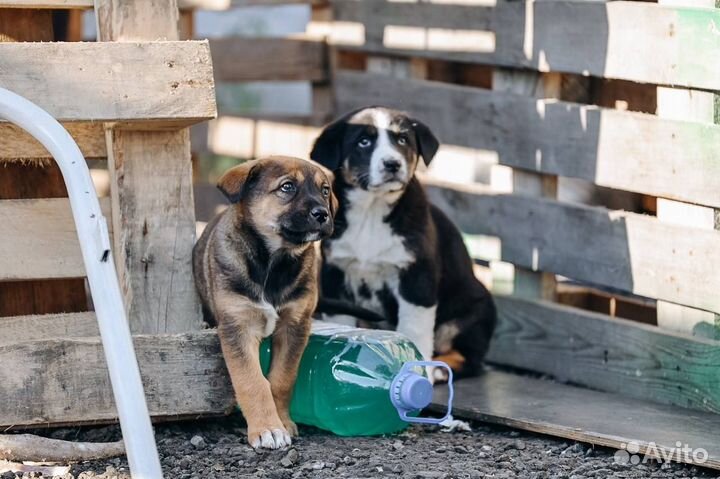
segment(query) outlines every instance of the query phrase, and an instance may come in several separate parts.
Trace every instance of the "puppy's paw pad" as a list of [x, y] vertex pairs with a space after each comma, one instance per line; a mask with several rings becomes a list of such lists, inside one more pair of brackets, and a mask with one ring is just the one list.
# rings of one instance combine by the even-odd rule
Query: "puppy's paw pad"
[[284, 429], [273, 429], [271, 430], [264, 430], [258, 434], [255, 438], [251, 440], [251, 446], [255, 449], [279, 449], [287, 447], [292, 444], [291, 438], [288, 432]]

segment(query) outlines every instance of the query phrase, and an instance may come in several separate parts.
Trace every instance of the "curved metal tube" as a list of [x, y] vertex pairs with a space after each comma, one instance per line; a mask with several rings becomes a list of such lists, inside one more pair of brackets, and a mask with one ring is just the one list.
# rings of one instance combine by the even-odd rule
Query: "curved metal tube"
[[162, 473], [139, 370], [111, 252], [106, 221], [102, 214], [85, 159], [72, 137], [51, 115], [30, 101], [8, 90], [0, 88], [0, 116], [22, 128], [38, 140], [51, 154], [60, 167], [68, 192], [100, 331], [132, 477], [136, 479], [162, 479]]

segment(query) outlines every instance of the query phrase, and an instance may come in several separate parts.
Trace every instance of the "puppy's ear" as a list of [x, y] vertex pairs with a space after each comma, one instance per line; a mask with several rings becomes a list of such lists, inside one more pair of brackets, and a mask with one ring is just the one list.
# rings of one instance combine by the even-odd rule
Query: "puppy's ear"
[[339, 201], [334, 191], [332, 191], [330, 197], [330, 206], [332, 217], [334, 218], [337, 211], [339, 207]]
[[439, 142], [428, 126], [421, 122], [416, 120], [412, 120], [412, 126], [415, 132], [418, 146], [418, 152], [423, 159], [425, 164], [429, 165], [439, 148]]
[[343, 159], [342, 154], [342, 145], [347, 127], [347, 117], [343, 117], [324, 128], [320, 135], [316, 140], [310, 155], [311, 159], [332, 171], [337, 170], [341, 165]]
[[222, 193], [226, 196], [231, 203], [236, 203], [242, 200], [251, 187], [257, 177], [261, 167], [260, 160], [250, 160], [230, 169], [222, 175], [218, 182], [217, 186]]

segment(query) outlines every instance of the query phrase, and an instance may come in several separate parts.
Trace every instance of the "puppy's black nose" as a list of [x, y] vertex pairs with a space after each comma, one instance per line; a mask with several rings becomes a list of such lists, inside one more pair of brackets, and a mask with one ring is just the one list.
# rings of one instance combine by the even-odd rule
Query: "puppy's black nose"
[[318, 206], [312, 209], [310, 213], [311, 217], [315, 219], [319, 224], [323, 224], [328, 221], [329, 213], [327, 208]]
[[400, 170], [401, 166], [401, 165], [400, 161], [393, 159], [387, 159], [383, 161], [383, 163], [385, 170], [391, 173], [396, 173]]

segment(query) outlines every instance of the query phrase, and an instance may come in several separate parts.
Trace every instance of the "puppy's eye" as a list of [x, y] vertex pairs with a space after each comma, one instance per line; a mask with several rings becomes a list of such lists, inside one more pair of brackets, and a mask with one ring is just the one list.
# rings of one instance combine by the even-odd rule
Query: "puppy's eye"
[[285, 193], [291, 193], [295, 191], [295, 184], [290, 181], [286, 181], [280, 185], [280, 190]]
[[403, 146], [407, 145], [408, 141], [407, 137], [403, 135], [402, 135], [398, 137], [397, 141], [398, 145]]
[[367, 148], [367, 147], [371, 146], [372, 143], [370, 139], [365, 137], [359, 140], [357, 144], [360, 148]]
[[330, 187], [326, 185], [324, 185], [321, 190], [323, 196], [327, 198], [330, 194]]

